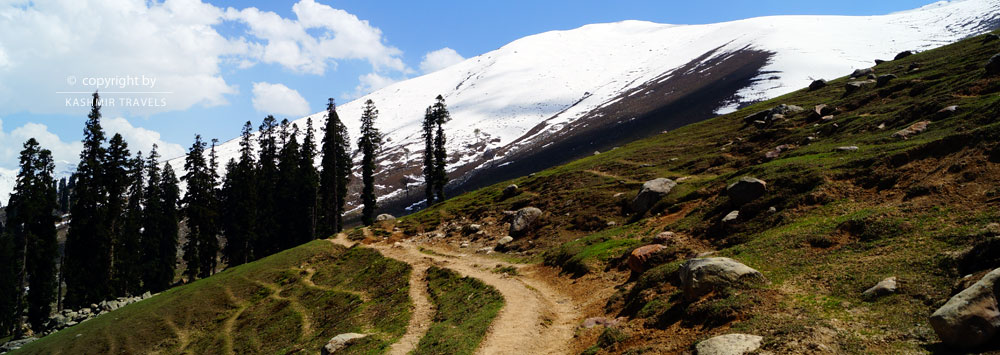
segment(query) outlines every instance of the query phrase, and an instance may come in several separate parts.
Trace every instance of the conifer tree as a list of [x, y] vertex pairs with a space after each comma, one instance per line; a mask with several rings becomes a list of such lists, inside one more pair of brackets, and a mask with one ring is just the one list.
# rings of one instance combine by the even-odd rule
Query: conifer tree
[[260, 149], [256, 174], [256, 187], [258, 194], [256, 227], [257, 231], [257, 239], [254, 248], [254, 257], [259, 258], [269, 255], [279, 250], [276, 243], [279, 237], [275, 207], [277, 175], [277, 157], [278, 153], [277, 142], [277, 131], [278, 127], [275, 118], [269, 115], [264, 120], [259, 128], [258, 145]]
[[244, 126], [241, 134], [239, 163], [232, 160], [227, 164], [225, 180], [222, 193], [222, 228], [227, 240], [226, 246], [223, 251], [223, 256], [228, 266], [239, 265], [253, 260], [253, 247], [255, 243], [257, 232], [256, 224], [257, 204], [257, 197], [255, 181], [255, 166], [252, 137], [252, 129], [251, 122], [247, 121]]
[[19, 294], [17, 274], [17, 258], [14, 250], [13, 237], [4, 231], [0, 230], [0, 337], [4, 337], [12, 334], [17, 324], [16, 320], [15, 311]]
[[317, 238], [316, 229], [316, 225], [318, 221], [318, 205], [317, 200], [319, 184], [319, 174], [316, 168], [315, 163], [317, 151], [312, 119], [309, 117], [306, 122], [306, 130], [301, 147], [299, 158], [299, 169], [301, 178], [300, 201], [304, 213], [302, 219], [306, 224], [305, 229], [308, 234], [304, 237], [303, 242]]
[[434, 143], [435, 123], [433, 106], [428, 106], [425, 111], [425, 115], [422, 124], [422, 135], [425, 144], [423, 156], [423, 173], [425, 184], [425, 196], [428, 208], [435, 203], [435, 172]]
[[278, 250], [283, 250], [294, 246], [310, 238], [305, 219], [305, 208], [302, 204], [301, 197], [302, 183], [302, 175], [300, 169], [300, 147], [297, 137], [297, 127], [293, 125], [289, 128], [289, 122], [285, 119], [282, 123], [282, 147], [279, 155], [276, 205], [279, 218], [278, 228], [280, 237], [278, 241]]
[[342, 216], [345, 208], [347, 189], [350, 179], [353, 165], [350, 153], [350, 141], [348, 131], [337, 115], [334, 99], [330, 98], [328, 102], [326, 122], [323, 128], [324, 134], [321, 151], [322, 154], [319, 197], [320, 211], [318, 232], [320, 236], [327, 237], [342, 230], [343, 224]]
[[115, 247], [114, 269], [116, 270], [116, 292], [118, 296], [141, 294], [141, 250], [140, 246], [142, 225], [144, 216], [143, 206], [146, 202], [144, 198], [144, 184], [145, 162], [141, 152], [137, 152], [136, 156], [130, 162], [128, 175], [127, 202], [123, 218], [121, 231]]
[[172, 279], [172, 268], [171, 271], [171, 279], [164, 284], [160, 279], [159, 275], [161, 266], [160, 253], [160, 240], [162, 236], [161, 224], [164, 217], [162, 178], [159, 161], [158, 147], [154, 144], [145, 163], [147, 177], [143, 194], [145, 199], [144, 210], [141, 223], [142, 227], [141, 240], [141, 273], [143, 290], [159, 291], [167, 287]]
[[124, 293], [119, 289], [120, 283], [120, 270], [117, 270], [119, 257], [117, 253], [124, 237], [125, 212], [127, 201], [126, 196], [129, 178], [130, 153], [126, 142], [120, 134], [116, 134], [110, 139], [103, 164], [103, 183], [107, 192], [107, 202], [106, 209], [107, 227], [111, 237], [111, 248], [102, 252], [107, 254], [112, 263], [110, 270], [106, 277], [111, 281], [111, 294], [106, 294], [103, 298], [110, 296], [120, 296]]
[[374, 176], [376, 172], [376, 156], [381, 148], [382, 142], [382, 138], [381, 134], [374, 124], [379, 112], [375, 107], [373, 101], [369, 99], [365, 103], [361, 119], [361, 129], [360, 136], [358, 140], [358, 147], [362, 154], [362, 181], [363, 185], [362, 190], [362, 221], [364, 225], [370, 225], [374, 223], [375, 215], [377, 211], [377, 197], [375, 191], [375, 183]]
[[207, 145], [202, 139], [200, 135], [195, 135], [195, 141], [190, 148], [185, 160], [185, 175], [180, 179], [187, 183], [187, 191], [183, 199], [183, 214], [187, 221], [188, 231], [188, 240], [184, 247], [184, 259], [187, 264], [185, 273], [189, 281], [210, 276], [214, 272], [218, 248], [217, 239], [214, 233], [216, 220], [213, 209], [214, 188], [213, 175], [210, 171], [210, 164], [205, 158], [205, 149]]
[[172, 284], [175, 277], [177, 260], [177, 250], [180, 215], [179, 206], [180, 197], [179, 182], [174, 170], [169, 163], [164, 163], [162, 178], [159, 189], [162, 194], [158, 223], [158, 248], [155, 263], [153, 282], [147, 288], [152, 291], [156, 292], [164, 290]]
[[64, 177], [59, 179], [57, 192], [58, 198], [58, 211], [63, 214], [68, 212], [68, 183], [67, 178]]
[[436, 98], [437, 102], [433, 106], [433, 112], [434, 124], [436, 128], [436, 134], [434, 140], [434, 171], [433, 176], [435, 195], [437, 201], [444, 201], [445, 197], [444, 192], [444, 188], [448, 181], [446, 166], [447, 162], [446, 141], [443, 125], [450, 121], [450, 115], [445, 104], [444, 99], [440, 94]]
[[[7, 224], [6, 233], [10, 234], [13, 244], [13, 259], [16, 271], [17, 286], [14, 314], [18, 331], [23, 307], [26, 302], [29, 323], [36, 329], [41, 329], [47, 320], [51, 310], [51, 304], [55, 299], [56, 278], [55, 259], [57, 255], [57, 247], [55, 223], [57, 219], [52, 214], [57, 208], [56, 184], [53, 175], [54, 165], [50, 150], [41, 149], [36, 139], [32, 138], [25, 143], [20, 156], [20, 170], [7, 209]], [[26, 299], [21, 296], [24, 289], [28, 290]]]
[[107, 191], [103, 183], [105, 151], [102, 145], [106, 137], [100, 124], [101, 115], [98, 94], [94, 93], [93, 102], [84, 131], [83, 148], [80, 154], [80, 161], [76, 171], [76, 185], [70, 199], [71, 219], [65, 247], [66, 253], [65, 281], [67, 286], [65, 304], [71, 308], [76, 308], [103, 300], [110, 293], [109, 276], [111, 269], [110, 251], [111, 247], [111, 235], [108, 230], [106, 217]]

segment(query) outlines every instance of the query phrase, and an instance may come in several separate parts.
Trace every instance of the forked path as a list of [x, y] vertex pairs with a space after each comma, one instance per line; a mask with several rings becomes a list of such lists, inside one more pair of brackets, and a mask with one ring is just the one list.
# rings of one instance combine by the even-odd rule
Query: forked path
[[[521, 271], [517, 277], [494, 273], [491, 268], [497, 265], [514, 266], [508, 263], [476, 255], [447, 255], [443, 253], [422, 253], [415, 244], [403, 242], [400, 247], [381, 244], [366, 245], [378, 250], [385, 256], [408, 263], [416, 270], [424, 270], [431, 265], [438, 265], [455, 271], [462, 275], [475, 278], [497, 289], [504, 296], [505, 304], [491, 325], [489, 331], [477, 350], [476, 354], [562, 354], [569, 353], [568, 347], [573, 337], [575, 328], [582, 315], [569, 297], [557, 291], [547, 283], [530, 272]], [[424, 293], [422, 301], [412, 293], [414, 289], [426, 289], [426, 283], [422, 275], [418, 278], [411, 276], [411, 295], [417, 308], [402, 340], [393, 346], [391, 353], [405, 353], [415, 348], [418, 341], [425, 334], [433, 316], [431, 304]], [[354, 244], [346, 239], [346, 235], [340, 234], [330, 241], [348, 247]], [[423, 246], [425, 250], [434, 248]], [[424, 325], [418, 328], [415, 324]]]

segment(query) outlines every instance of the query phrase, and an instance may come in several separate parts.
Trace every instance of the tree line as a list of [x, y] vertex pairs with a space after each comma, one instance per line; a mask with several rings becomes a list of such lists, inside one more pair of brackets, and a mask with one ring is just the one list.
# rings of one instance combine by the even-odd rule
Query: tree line
[[[334, 100], [329, 98], [321, 142], [317, 141], [311, 117], [302, 128], [286, 119], [279, 122], [269, 114], [254, 131], [250, 120], [242, 126], [238, 156], [225, 163], [225, 174], [221, 177], [215, 139], [207, 142], [197, 134], [185, 157], [182, 177], [178, 177], [168, 161], [161, 164], [155, 145], [146, 157], [140, 152], [132, 154], [120, 133], [108, 139], [102, 127], [99, 96], [96, 92], [84, 130], [83, 147], [75, 174], [55, 182], [52, 154], [33, 138], [26, 142], [20, 156], [20, 170], [6, 210], [6, 223], [0, 226], [0, 336], [19, 335], [25, 318], [33, 329], [42, 329], [52, 311], [52, 305], [76, 309], [112, 298], [165, 290], [175, 284], [179, 268], [187, 282], [213, 275], [223, 263], [230, 268], [318, 238], [328, 237], [343, 230], [353, 165], [352, 146], [346, 127], [337, 114]], [[425, 141], [424, 170], [428, 206], [444, 199], [444, 186], [447, 182], [444, 124], [451, 118], [440, 95], [426, 110], [423, 124]], [[365, 101], [356, 151], [361, 155], [361, 222], [371, 226], [378, 208], [375, 181], [377, 155], [382, 151], [383, 138], [375, 123], [379, 113], [372, 100]], [[59, 255], [56, 225], [67, 212], [69, 219], [63, 257]], [[181, 225], [186, 228], [183, 243], [179, 243]], [[184, 265], [179, 267], [178, 248]]]

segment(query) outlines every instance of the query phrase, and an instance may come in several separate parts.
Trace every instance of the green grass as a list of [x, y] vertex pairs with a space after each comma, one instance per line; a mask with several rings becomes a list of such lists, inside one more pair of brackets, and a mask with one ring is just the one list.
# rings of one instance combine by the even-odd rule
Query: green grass
[[287, 250], [255, 262], [229, 269], [211, 277], [169, 290], [149, 299], [133, 304], [47, 336], [20, 349], [17, 354], [181, 353], [213, 354], [218, 353], [289, 353], [303, 351], [314, 353], [334, 335], [349, 332], [367, 333], [371, 336], [347, 349], [347, 353], [365, 354], [381, 352], [403, 335], [410, 316], [407, 288], [410, 267], [406, 264], [383, 257], [374, 250], [357, 247], [349, 249], [321, 240]]
[[473, 278], [462, 277], [453, 271], [432, 266], [427, 271], [426, 280], [428, 281], [430, 297], [436, 308], [432, 324], [425, 335], [419, 342], [415, 354], [473, 354], [483, 339], [492, 321], [504, 304], [503, 296], [495, 289]]

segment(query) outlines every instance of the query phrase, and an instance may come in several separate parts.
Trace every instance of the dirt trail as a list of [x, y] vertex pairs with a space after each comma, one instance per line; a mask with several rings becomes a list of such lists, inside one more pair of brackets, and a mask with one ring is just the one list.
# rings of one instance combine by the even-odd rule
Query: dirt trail
[[[437, 265], [451, 269], [465, 276], [476, 278], [497, 289], [504, 296], [505, 304], [491, 326], [489, 331], [476, 353], [481, 354], [568, 354], [568, 346], [574, 335], [574, 331], [582, 316], [569, 297], [557, 291], [542, 279], [535, 277], [533, 272], [522, 269], [517, 277], [494, 273], [491, 268], [495, 266], [517, 266], [511, 264], [477, 255], [447, 255], [444, 251], [434, 255], [421, 252], [415, 243], [402, 242], [398, 247], [381, 244], [366, 245], [378, 250], [385, 256], [408, 263], [416, 270], [426, 270], [426, 266]], [[411, 277], [411, 295], [418, 307], [403, 339], [414, 339], [413, 347], [430, 325], [433, 309], [423, 308], [428, 313], [422, 316], [418, 299], [423, 298], [431, 306], [426, 297], [414, 297], [413, 290], [419, 288], [427, 288], [422, 276], [418, 278]], [[347, 247], [355, 244], [346, 239], [346, 235], [341, 234], [330, 241]], [[393, 354], [398, 346], [412, 349], [401, 342], [393, 345]], [[413, 327], [414, 322], [425, 324], [422, 328]], [[424, 245], [424, 249], [435, 249]]]

